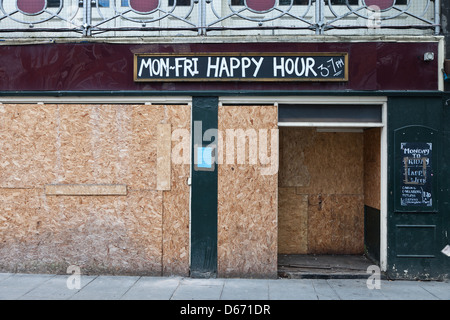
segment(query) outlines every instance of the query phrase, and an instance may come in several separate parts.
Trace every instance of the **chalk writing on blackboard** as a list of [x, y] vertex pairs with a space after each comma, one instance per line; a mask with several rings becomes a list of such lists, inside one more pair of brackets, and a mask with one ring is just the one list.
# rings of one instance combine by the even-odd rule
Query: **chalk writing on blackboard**
[[403, 176], [400, 201], [402, 206], [411, 206], [432, 207], [432, 178], [433, 176], [431, 164], [432, 158], [432, 143], [412, 142], [401, 143], [402, 165]]
[[188, 54], [136, 54], [134, 64], [134, 81], [201, 81], [205, 80], [226, 81], [266, 81], [275, 80], [298, 81], [348, 81], [348, 53], [266, 53], [262, 54], [250, 53], [190, 53]]

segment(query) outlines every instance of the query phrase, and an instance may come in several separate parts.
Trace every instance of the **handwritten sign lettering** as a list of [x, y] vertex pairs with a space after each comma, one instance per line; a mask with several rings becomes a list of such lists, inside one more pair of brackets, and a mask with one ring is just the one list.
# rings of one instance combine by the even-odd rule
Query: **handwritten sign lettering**
[[134, 81], [203, 81], [207, 80], [218, 81], [318, 81], [348, 81], [348, 53], [301, 53], [265, 54], [223, 54], [203, 54], [186, 54], [182, 55], [174, 54], [136, 54], [134, 64]]
[[431, 164], [432, 158], [432, 143], [424, 143], [418, 142], [410, 143], [401, 143], [402, 159], [403, 181], [401, 188], [401, 206], [421, 206], [432, 207], [432, 176], [433, 176]]

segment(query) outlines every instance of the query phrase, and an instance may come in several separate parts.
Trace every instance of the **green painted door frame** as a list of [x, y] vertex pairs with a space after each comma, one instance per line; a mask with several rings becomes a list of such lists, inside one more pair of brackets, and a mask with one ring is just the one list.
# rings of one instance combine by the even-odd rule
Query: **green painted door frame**
[[[444, 121], [448, 112], [445, 108], [441, 97], [404, 97], [391, 97], [388, 101], [388, 231], [387, 276], [394, 279], [444, 279], [449, 277], [448, 264], [449, 258], [440, 251], [448, 244], [448, 216], [450, 212], [449, 201], [449, 182], [448, 151], [450, 147], [448, 136], [449, 123]], [[419, 166], [417, 171], [413, 166], [418, 155], [412, 150], [424, 150], [427, 161], [419, 160]], [[425, 178], [426, 184], [414, 180], [414, 173], [420, 178]], [[429, 166], [425, 166], [428, 160]]]
[[[217, 164], [213, 161], [216, 144], [214, 137], [218, 127], [218, 97], [193, 97], [192, 104], [192, 158], [191, 201], [191, 250], [190, 275], [194, 278], [206, 278], [215, 277], [217, 273]], [[199, 150], [206, 150], [201, 155], [199, 160]], [[207, 165], [211, 164], [210, 169]], [[211, 163], [208, 162], [212, 159]]]
[[[443, 140], [443, 160], [441, 165], [442, 179], [442, 184], [440, 190], [440, 196], [442, 200], [442, 206], [444, 210], [443, 223], [445, 231], [444, 244], [446, 245], [450, 245], [450, 159], [450, 136], [450, 93], [447, 92], [443, 97], [443, 113], [442, 120]], [[450, 256], [444, 256], [445, 261], [444, 266], [447, 279], [450, 279]]]

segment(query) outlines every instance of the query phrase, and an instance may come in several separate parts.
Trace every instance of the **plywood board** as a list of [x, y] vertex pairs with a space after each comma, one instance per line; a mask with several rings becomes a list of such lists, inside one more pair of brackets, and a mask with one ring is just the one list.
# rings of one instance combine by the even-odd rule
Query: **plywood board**
[[298, 187], [298, 193], [307, 194], [363, 194], [363, 134], [348, 132], [317, 132], [315, 128], [280, 128], [280, 172], [279, 187]]
[[306, 161], [307, 161], [306, 157], [310, 146], [312, 144], [315, 133], [314, 129], [284, 128], [280, 128], [280, 157], [279, 180], [279, 187], [304, 187], [306, 188], [310, 186], [311, 174]]
[[278, 193], [278, 254], [308, 254], [308, 240], [307, 236], [308, 224], [308, 195], [297, 195], [294, 188], [279, 188]]
[[124, 183], [123, 177], [127, 175], [129, 169], [128, 165], [123, 166], [119, 159], [119, 155], [123, 158], [128, 149], [123, 145], [130, 136], [129, 126], [125, 125], [129, 123], [129, 110], [123, 105], [118, 106], [112, 105], [58, 105], [58, 111], [59, 117], [57, 130], [55, 139], [59, 145], [58, 152], [58, 182], [66, 184], [108, 184]]
[[309, 195], [308, 222], [308, 252], [316, 254], [362, 254], [364, 249], [364, 226], [363, 195], [320, 195]]
[[170, 123], [168, 124], [158, 124], [157, 127], [157, 190], [170, 190], [171, 181], [170, 176], [171, 178], [171, 136], [172, 132]]
[[380, 191], [381, 157], [380, 155], [381, 149], [380, 145], [381, 141], [381, 128], [372, 128], [364, 131], [364, 203], [368, 206], [380, 210]]
[[[184, 130], [184, 136], [190, 137], [190, 106], [139, 105], [1, 105], [0, 150], [0, 232], [3, 241], [0, 250], [0, 269], [11, 271], [24, 270], [34, 270], [38, 272], [64, 272], [68, 264], [78, 264], [85, 272], [185, 275], [189, 272], [189, 189], [188, 185], [190, 153], [186, 151], [187, 161], [179, 163], [170, 162], [171, 149], [177, 142], [170, 139], [174, 130]], [[164, 159], [169, 159], [160, 172], [165, 180], [170, 179], [170, 190], [157, 190], [158, 178], [158, 126], [164, 127]], [[190, 141], [184, 144], [190, 150]]]
[[132, 133], [133, 139], [130, 143], [130, 155], [131, 171], [128, 177], [127, 183], [131, 188], [148, 189], [155, 190], [157, 183], [157, 171], [156, 167], [157, 157], [157, 132], [156, 128], [159, 123], [171, 123], [165, 120], [166, 106], [148, 105], [135, 106], [132, 110]]
[[2, 124], [0, 131], [2, 158], [0, 162], [1, 187], [18, 188], [42, 187], [46, 184], [53, 183], [73, 184], [90, 183], [114, 184], [121, 183], [127, 184], [132, 188], [140, 188], [155, 189], [156, 185], [156, 125], [165, 119], [164, 106], [98, 105], [2, 105]]
[[56, 182], [56, 168], [58, 164], [58, 146], [56, 142], [55, 135], [58, 119], [57, 109], [55, 105], [29, 105], [5, 104], [1, 105], [0, 122], [0, 187], [11, 188], [29, 188], [38, 185], [42, 186], [47, 183], [52, 183]]
[[72, 264], [80, 267], [83, 274], [91, 273], [95, 274], [102, 273], [138, 274], [159, 275], [161, 270], [162, 240], [162, 192], [150, 191], [129, 192], [128, 196], [109, 197], [95, 196], [67, 196], [63, 197], [45, 196], [42, 189], [0, 189], [0, 228], [3, 244], [0, 248], [0, 266], [3, 270], [29, 272], [50, 272], [65, 273], [67, 266]]
[[[191, 122], [191, 107], [188, 105], [170, 105], [164, 107], [165, 113], [166, 121], [170, 121], [174, 139], [172, 142], [172, 151], [182, 152], [178, 155], [182, 161], [173, 161], [174, 157], [172, 155], [171, 168], [171, 188], [167, 191], [163, 191], [163, 255], [162, 259], [163, 265], [163, 275], [176, 275], [189, 276], [189, 243], [190, 189], [187, 181], [190, 176], [190, 139], [189, 141]], [[186, 141], [178, 140], [179, 131]]]
[[[358, 254], [363, 252], [363, 241], [364, 219], [363, 209], [364, 201], [364, 138], [363, 133], [345, 132], [319, 132], [314, 128], [280, 128], [280, 159], [279, 188], [280, 194], [279, 209], [279, 253], [285, 253], [280, 250], [288, 251], [290, 247], [298, 247], [298, 239], [292, 229], [292, 225], [297, 223], [295, 219], [300, 221], [299, 212], [303, 212], [304, 217], [302, 243], [303, 253], [318, 254]], [[289, 211], [292, 224], [283, 222]], [[307, 199], [307, 208], [303, 208], [302, 202], [298, 203], [299, 199]]]
[[[218, 272], [220, 277], [248, 276], [275, 277], [277, 269], [277, 174], [267, 175], [261, 174], [261, 165], [259, 161], [256, 165], [248, 163], [237, 164], [237, 158], [234, 164], [227, 162], [218, 167]], [[261, 129], [268, 130], [277, 128], [277, 108], [273, 106], [219, 106], [219, 131], [224, 133], [228, 129], [257, 130]], [[227, 143], [225, 138], [223, 147], [227, 149]], [[277, 145], [275, 150], [279, 150]]]
[[52, 195], [56, 196], [61, 195], [69, 196], [67, 195], [76, 195], [80, 196], [83, 195], [87, 195], [94, 196], [92, 195], [102, 196], [111, 195], [109, 196], [127, 195], [127, 185], [45, 185], [45, 195]]

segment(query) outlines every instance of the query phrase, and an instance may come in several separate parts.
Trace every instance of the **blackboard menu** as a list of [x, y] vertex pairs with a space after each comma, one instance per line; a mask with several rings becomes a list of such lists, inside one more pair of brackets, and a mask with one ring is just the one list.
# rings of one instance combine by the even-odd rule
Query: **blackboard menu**
[[432, 159], [432, 143], [418, 142], [403, 142], [401, 145], [402, 164], [403, 178], [401, 186], [400, 202], [401, 206], [424, 207], [432, 207], [432, 179], [433, 175], [431, 163]]
[[261, 81], [348, 81], [348, 53], [207, 53], [187, 53], [185, 54], [134, 54], [134, 81], [141, 81]]

